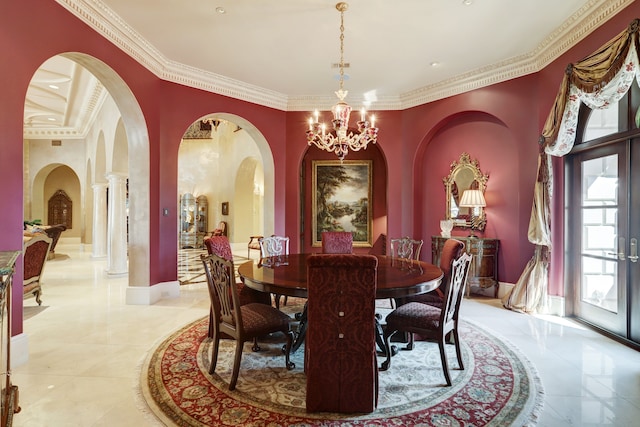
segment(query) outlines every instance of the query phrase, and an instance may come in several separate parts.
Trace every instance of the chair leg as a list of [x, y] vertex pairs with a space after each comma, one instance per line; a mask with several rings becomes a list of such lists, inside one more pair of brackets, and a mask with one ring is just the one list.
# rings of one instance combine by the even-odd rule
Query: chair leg
[[261, 349], [258, 343], [258, 339], [259, 338], [255, 337], [253, 339], [252, 351], [257, 352]]
[[445, 340], [444, 336], [439, 338], [438, 344], [440, 352], [442, 366], [447, 386], [451, 386], [452, 385], [449, 372], [448, 366], [445, 349]]
[[214, 331], [214, 336], [212, 344], [212, 353], [209, 371], [209, 374], [213, 374], [217, 365], [217, 362], [219, 350], [219, 336], [217, 331]]
[[213, 327], [214, 329], [213, 322], [213, 307], [210, 308], [209, 318], [208, 335], [207, 333], [208, 338], [213, 338]]
[[464, 366], [462, 358], [460, 344], [459, 335], [457, 329], [453, 329], [453, 335], [455, 342], [456, 355], [457, 357], [459, 368], [460, 370], [464, 370]]
[[411, 332], [407, 332], [408, 336], [408, 343], [406, 347], [404, 348], [407, 350], [413, 350], [414, 346], [414, 334]]
[[236, 349], [235, 353], [233, 371], [231, 380], [229, 386], [229, 390], [234, 390], [236, 386], [237, 380], [239, 375], [239, 371], [243, 350], [244, 343], [240, 340], [236, 340]]

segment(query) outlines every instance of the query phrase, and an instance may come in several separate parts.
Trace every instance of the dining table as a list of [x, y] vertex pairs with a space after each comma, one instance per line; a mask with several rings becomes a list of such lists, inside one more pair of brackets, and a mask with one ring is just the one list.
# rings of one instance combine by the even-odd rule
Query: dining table
[[[245, 285], [255, 290], [285, 296], [307, 298], [307, 261], [309, 257], [322, 255], [314, 253], [300, 253], [262, 258], [247, 261], [241, 264], [238, 269], [238, 274]], [[435, 290], [440, 284], [444, 273], [438, 266], [419, 260], [413, 260], [383, 255], [375, 255], [378, 260], [377, 273], [376, 299], [392, 299], [397, 301], [403, 298], [426, 293]], [[304, 340], [306, 329], [306, 313], [304, 309], [297, 318], [300, 322], [292, 348], [293, 353], [297, 350]], [[387, 349], [382, 338], [382, 326], [376, 316], [376, 342], [384, 353], [393, 349]]]

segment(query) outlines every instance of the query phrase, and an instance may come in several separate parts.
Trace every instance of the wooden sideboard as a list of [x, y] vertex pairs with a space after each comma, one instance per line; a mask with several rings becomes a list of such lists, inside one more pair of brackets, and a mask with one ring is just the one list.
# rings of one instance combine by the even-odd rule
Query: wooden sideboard
[[[494, 287], [494, 297], [497, 298], [499, 288], [497, 263], [499, 246], [499, 239], [453, 236], [452, 237], [465, 243], [465, 252], [469, 253], [472, 257], [472, 263], [469, 270], [467, 294], [471, 293], [472, 287], [485, 289]], [[432, 263], [439, 265], [441, 253], [442, 249], [447, 238], [439, 236], [432, 236]]]
[[14, 269], [16, 260], [20, 253], [19, 251], [0, 251], [0, 365], [0, 426], [4, 427], [12, 425], [13, 416], [14, 412], [19, 412], [17, 386], [12, 385], [11, 378], [10, 344], [11, 342], [11, 293]]

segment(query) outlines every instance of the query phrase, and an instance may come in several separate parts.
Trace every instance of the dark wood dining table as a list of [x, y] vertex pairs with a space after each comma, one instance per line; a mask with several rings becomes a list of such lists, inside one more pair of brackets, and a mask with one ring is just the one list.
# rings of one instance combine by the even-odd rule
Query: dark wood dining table
[[[247, 261], [239, 266], [238, 273], [245, 285], [256, 290], [286, 296], [307, 298], [307, 259], [318, 254], [304, 253], [270, 257]], [[440, 268], [432, 264], [417, 260], [410, 260], [381, 255], [376, 255], [378, 260], [376, 299], [400, 299], [404, 297], [413, 296], [429, 292], [438, 287], [444, 274]], [[303, 312], [292, 351], [296, 351], [303, 341], [306, 329], [306, 319]], [[381, 331], [379, 323], [377, 322], [379, 336]], [[384, 352], [383, 342], [378, 341]]]

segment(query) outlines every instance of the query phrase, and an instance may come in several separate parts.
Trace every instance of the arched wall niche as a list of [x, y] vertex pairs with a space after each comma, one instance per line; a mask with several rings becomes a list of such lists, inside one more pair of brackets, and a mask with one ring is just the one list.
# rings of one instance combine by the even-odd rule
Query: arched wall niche
[[[416, 200], [416, 228], [420, 229], [421, 238], [427, 242], [431, 242], [431, 236], [440, 234], [439, 220], [444, 219], [446, 204], [445, 187], [442, 179], [449, 174], [451, 163], [460, 159], [461, 153], [465, 152], [478, 161], [480, 170], [489, 176], [485, 193], [487, 222], [485, 230], [479, 233], [480, 237], [500, 238], [500, 248], [498, 265], [500, 281], [516, 281], [518, 277], [507, 277], [507, 270], [503, 261], [505, 252], [518, 251], [519, 218], [512, 218], [512, 203], [517, 202], [519, 196], [518, 187], [512, 184], [518, 179], [519, 162], [515, 161], [505, 162], [501, 159], [517, 159], [518, 144], [513, 132], [500, 118], [486, 112], [474, 110], [469, 110], [446, 116], [426, 134], [417, 153], [415, 182], [420, 184], [415, 186]], [[452, 236], [468, 236], [469, 229], [453, 229]], [[501, 153], [500, 157], [494, 154]]]
[[[388, 172], [387, 160], [380, 144], [369, 144], [367, 148], [356, 152], [350, 151], [344, 160], [372, 160], [372, 166], [371, 177], [372, 194], [371, 221], [372, 247], [354, 247], [354, 253], [366, 253], [373, 252], [381, 254], [388, 250]], [[300, 240], [300, 252], [318, 252], [318, 248], [312, 246], [312, 199], [313, 195], [312, 182], [313, 160], [330, 161], [339, 160], [335, 154], [321, 150], [314, 146], [308, 146], [302, 156], [299, 169], [299, 188], [298, 195], [300, 214], [300, 230], [295, 238]]]

